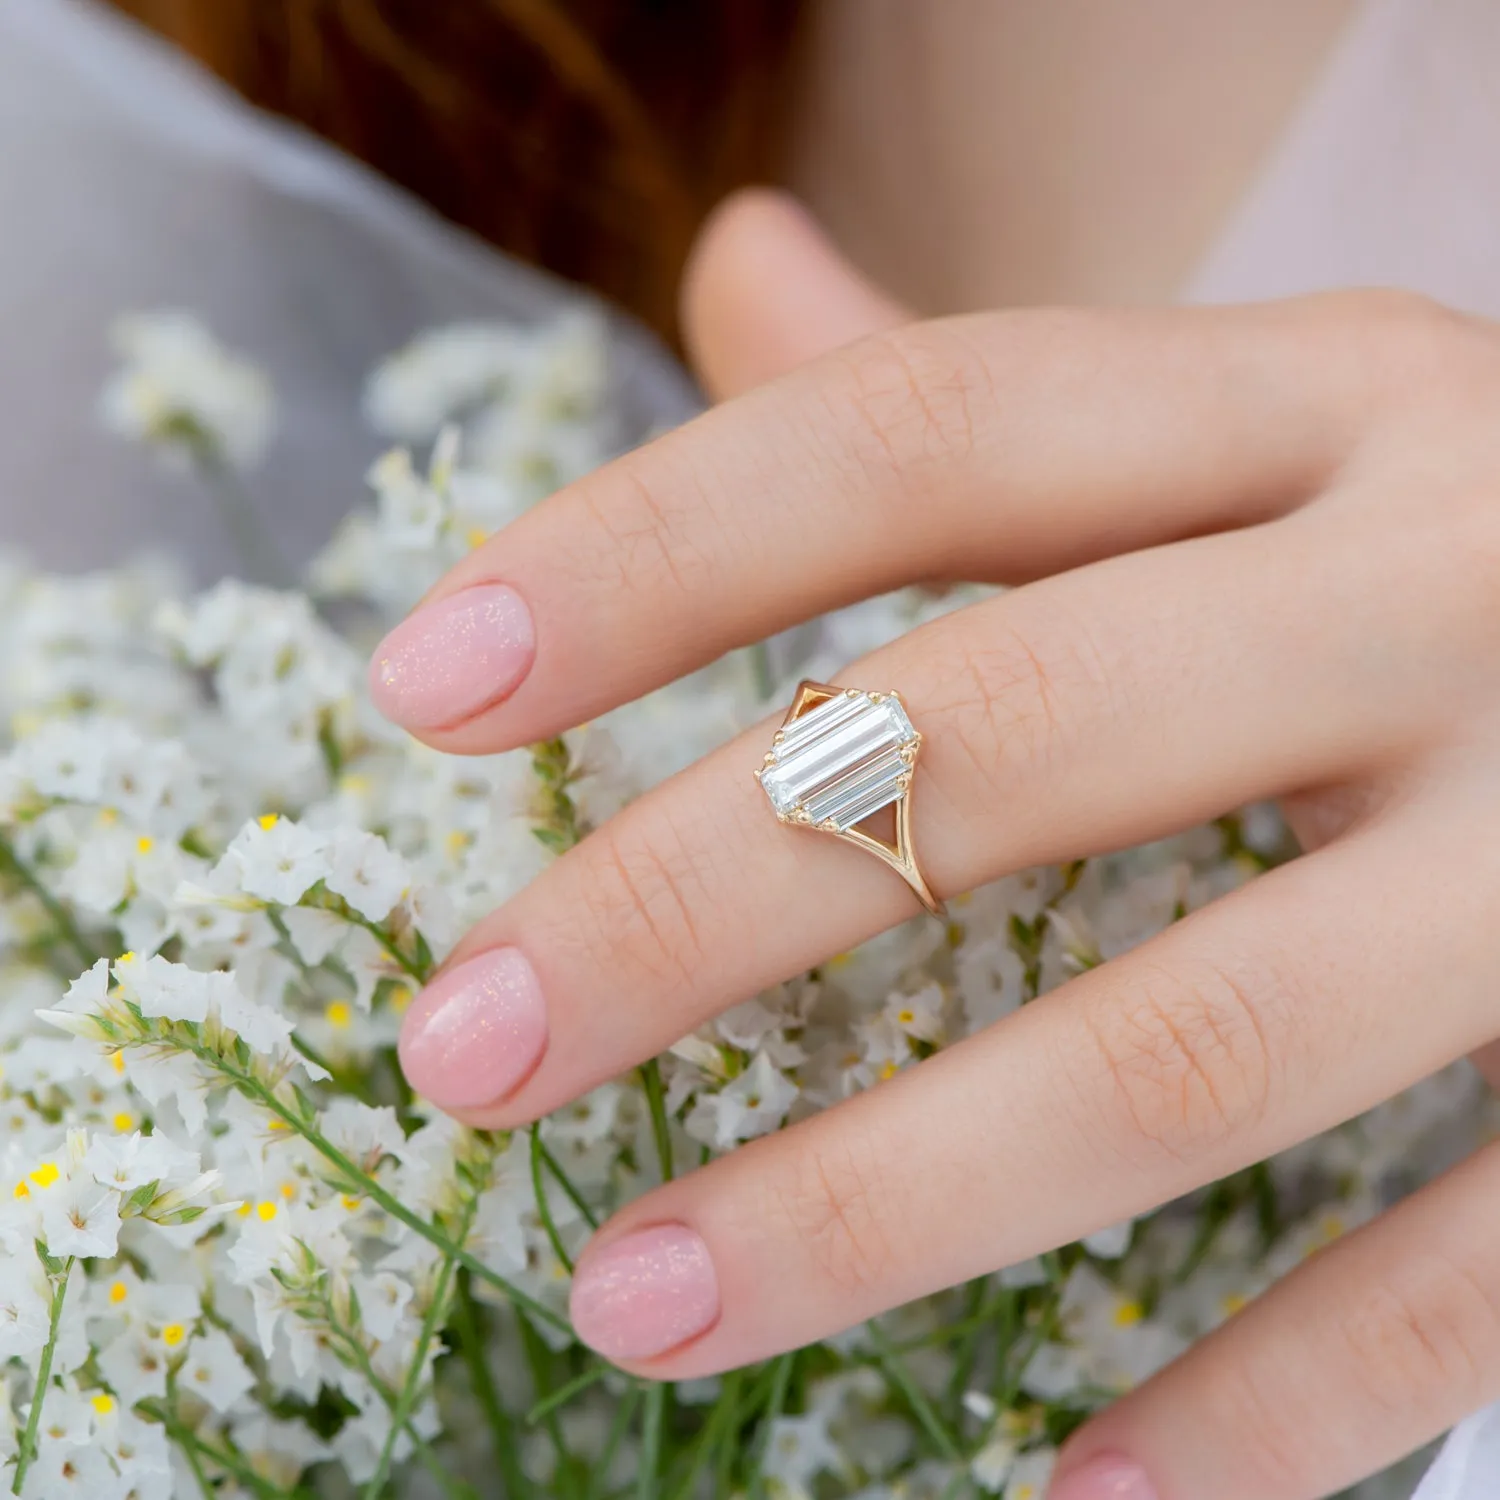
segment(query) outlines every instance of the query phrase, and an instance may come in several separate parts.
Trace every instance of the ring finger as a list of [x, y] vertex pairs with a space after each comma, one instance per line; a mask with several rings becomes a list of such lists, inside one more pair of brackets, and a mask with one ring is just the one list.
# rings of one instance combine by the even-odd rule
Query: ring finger
[[[1156, 838], [1252, 798], [1343, 777], [1409, 745], [1424, 722], [1417, 705], [1441, 691], [1425, 661], [1382, 650], [1378, 674], [1364, 666], [1373, 629], [1355, 599], [1390, 600], [1393, 590], [1365, 579], [1320, 577], [1309, 512], [1290, 521], [1107, 560], [944, 617], [849, 669], [848, 683], [901, 690], [925, 742], [913, 792], [917, 850], [937, 891], [952, 894], [1012, 870]], [[910, 892], [886, 869], [833, 839], [779, 824], [750, 775], [770, 737], [765, 727], [716, 752], [623, 810], [472, 932], [406, 1017], [402, 1059], [416, 1089], [479, 1124], [506, 1125], [537, 1117], [659, 1051], [727, 1006], [896, 922], [913, 910]]]

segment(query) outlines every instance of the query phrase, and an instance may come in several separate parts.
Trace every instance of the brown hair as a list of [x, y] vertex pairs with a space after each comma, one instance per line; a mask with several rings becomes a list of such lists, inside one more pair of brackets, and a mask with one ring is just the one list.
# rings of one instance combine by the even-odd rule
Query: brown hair
[[779, 149], [774, 107], [785, 77], [802, 0], [112, 0], [115, 5], [180, 44], [253, 102], [308, 126], [426, 199], [440, 212], [512, 253], [594, 287], [632, 310], [675, 341], [675, 285], [694, 232], [709, 208], [731, 188], [773, 173]]

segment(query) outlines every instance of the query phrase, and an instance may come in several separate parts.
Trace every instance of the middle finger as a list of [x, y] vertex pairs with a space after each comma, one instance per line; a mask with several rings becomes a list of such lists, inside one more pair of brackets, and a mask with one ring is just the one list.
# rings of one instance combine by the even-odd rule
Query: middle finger
[[[1322, 575], [1306, 511], [1293, 520], [1111, 559], [948, 615], [850, 667], [846, 684], [901, 691], [925, 742], [913, 792], [917, 851], [937, 892], [952, 894], [1021, 867], [1081, 856], [1162, 836], [1248, 800], [1356, 774], [1409, 745], [1423, 720], [1413, 705], [1434, 691], [1420, 663], [1369, 649], [1379, 625], [1357, 601], [1393, 597], [1366, 577]], [[509, 1125], [538, 1117], [657, 1052], [729, 1005], [913, 914], [912, 894], [891, 872], [836, 840], [779, 824], [752, 776], [771, 733], [766, 725], [732, 742], [626, 808], [475, 929], [406, 1016], [401, 1059], [417, 1091], [479, 1125]]]

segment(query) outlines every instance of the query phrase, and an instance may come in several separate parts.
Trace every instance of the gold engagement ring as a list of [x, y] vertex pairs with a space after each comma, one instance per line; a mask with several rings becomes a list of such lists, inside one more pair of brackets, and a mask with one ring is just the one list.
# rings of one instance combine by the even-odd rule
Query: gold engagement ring
[[[929, 913], [944, 916], [944, 904], [934, 895], [916, 861], [911, 830], [911, 788], [923, 736], [913, 727], [898, 692], [869, 692], [803, 680], [756, 776], [781, 822], [826, 831], [876, 856], [902, 877]], [[856, 825], [894, 803], [895, 839], [889, 843]]]

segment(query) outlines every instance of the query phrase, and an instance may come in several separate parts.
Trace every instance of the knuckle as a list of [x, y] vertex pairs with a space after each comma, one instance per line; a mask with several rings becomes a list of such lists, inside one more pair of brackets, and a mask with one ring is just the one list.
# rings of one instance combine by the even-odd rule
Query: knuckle
[[856, 418], [855, 455], [861, 465], [905, 477], [912, 469], [934, 463], [944, 467], [963, 461], [975, 447], [977, 415], [974, 402], [984, 380], [979, 360], [961, 340], [945, 335], [930, 325], [918, 325], [872, 335], [834, 356], [846, 374], [837, 398], [845, 402]]
[[1226, 1436], [1233, 1445], [1234, 1471], [1250, 1492], [1277, 1495], [1297, 1493], [1305, 1486], [1307, 1471], [1319, 1467], [1315, 1447], [1322, 1435], [1316, 1424], [1309, 1424], [1302, 1406], [1290, 1401], [1280, 1345], [1269, 1360], [1257, 1348], [1246, 1358], [1218, 1362], [1212, 1376], [1200, 1384], [1205, 1407], [1200, 1418], [1206, 1430]]
[[592, 854], [585, 877], [577, 883], [585, 945], [599, 971], [652, 984], [691, 985], [706, 955], [703, 914], [715, 908], [706, 856], [696, 853], [694, 842], [663, 817], [649, 831], [621, 832], [608, 822], [592, 834], [587, 844]]
[[1178, 1160], [1196, 1155], [1253, 1130], [1267, 1116], [1273, 1084], [1273, 1061], [1267, 1034], [1266, 1012], [1280, 1002], [1276, 981], [1253, 981], [1222, 967], [1210, 965], [1189, 976], [1157, 968], [1135, 977], [1124, 990], [1105, 995], [1082, 1015], [1107, 1085], [1105, 1107], [1112, 1120], [1123, 1117], [1130, 1139]]
[[816, 1273], [827, 1283], [845, 1293], [861, 1293], [877, 1289], [894, 1259], [889, 1233], [892, 1200], [872, 1147], [863, 1137], [852, 1135], [845, 1126], [842, 1134], [816, 1144], [806, 1144], [788, 1157], [786, 1179], [779, 1185], [780, 1208], [796, 1242], [804, 1247]]
[[653, 599], [668, 589], [677, 594], [698, 595], [711, 587], [715, 568], [699, 541], [710, 506], [704, 486], [685, 463], [676, 473], [660, 444], [650, 464], [633, 454], [626, 455], [608, 468], [581, 480], [576, 493], [592, 525], [592, 545], [579, 545], [587, 539], [578, 537], [569, 551], [579, 564], [595, 570], [607, 585]]
[[1069, 703], [1086, 700], [1096, 706], [1092, 712], [1109, 712], [1114, 689], [1111, 674], [1086, 634], [1072, 625], [1035, 633], [1019, 622], [1001, 622], [981, 633], [959, 626], [949, 649], [935, 662], [929, 692], [932, 710], [941, 717], [945, 731], [934, 743], [934, 753], [960, 750], [978, 776], [981, 796], [997, 806], [1013, 806], [1018, 784], [1034, 791], [1040, 779], [1063, 758], [1069, 738]]
[[1363, 1395], [1378, 1411], [1409, 1414], [1413, 1409], [1440, 1414], [1465, 1409], [1469, 1397], [1476, 1405], [1481, 1397], [1485, 1371], [1500, 1332], [1500, 1311], [1495, 1290], [1476, 1272], [1448, 1257], [1428, 1252], [1371, 1283], [1340, 1326], [1349, 1370]]
[[1500, 376], [1500, 341], [1495, 324], [1446, 305], [1422, 293], [1396, 288], [1368, 288], [1326, 293], [1316, 299], [1325, 314], [1330, 332], [1359, 361], [1370, 387], [1371, 403], [1382, 410], [1393, 402], [1403, 410], [1418, 410], [1472, 390], [1477, 385], [1491, 396]]

